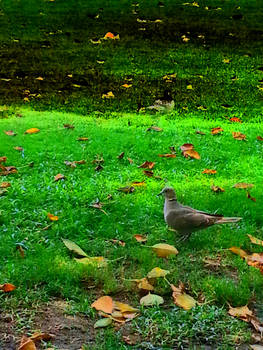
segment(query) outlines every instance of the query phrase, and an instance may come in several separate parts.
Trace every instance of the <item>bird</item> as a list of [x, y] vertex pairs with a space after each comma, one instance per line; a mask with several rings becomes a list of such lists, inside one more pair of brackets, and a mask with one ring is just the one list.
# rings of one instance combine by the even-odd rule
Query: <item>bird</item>
[[181, 236], [180, 241], [184, 241], [188, 239], [193, 232], [204, 229], [216, 224], [235, 223], [241, 220], [241, 217], [224, 217], [223, 215], [213, 214], [191, 208], [191, 207], [183, 205], [177, 201], [176, 194], [174, 189], [169, 187], [165, 187], [158, 195], [165, 195], [164, 212], [164, 218], [166, 223], [174, 230], [178, 232]]
[[155, 100], [154, 104], [151, 106], [145, 108], [153, 110], [160, 112], [169, 112], [173, 110], [175, 105], [174, 101], [169, 90], [165, 90], [162, 98]]

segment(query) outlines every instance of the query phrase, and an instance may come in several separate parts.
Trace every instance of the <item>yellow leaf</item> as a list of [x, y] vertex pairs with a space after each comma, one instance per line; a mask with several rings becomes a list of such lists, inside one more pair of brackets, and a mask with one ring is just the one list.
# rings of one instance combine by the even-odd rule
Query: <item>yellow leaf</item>
[[86, 257], [88, 257], [86, 253], [75, 243], [74, 242], [67, 239], [62, 239], [63, 242], [66, 247], [71, 251], [79, 256]]
[[170, 273], [170, 271], [161, 269], [162, 268], [156, 267], [152, 269], [147, 275], [148, 278], [156, 278], [163, 277]]
[[58, 216], [56, 216], [50, 213], [47, 213], [48, 218], [52, 221], [58, 221], [59, 220]]
[[247, 305], [244, 306], [234, 308], [230, 306], [228, 313], [229, 314], [234, 317], [240, 318], [247, 322], [250, 315], [251, 317], [253, 313], [252, 312], [247, 306]]
[[36, 80], [41, 81], [45, 80], [44, 79], [44, 78], [40, 76], [36, 78]]
[[186, 158], [191, 157], [189, 158], [199, 159], [201, 158], [198, 152], [193, 149], [188, 149], [190, 150], [183, 151], [183, 156]]
[[185, 310], [189, 310], [194, 307], [195, 307], [197, 303], [195, 299], [189, 295], [185, 293], [182, 293], [184, 294], [174, 296], [174, 300], [175, 304], [181, 307]]
[[112, 91], [107, 92], [106, 94], [102, 94], [102, 98], [104, 99], [104, 98], [108, 99], [113, 98], [115, 97]]
[[248, 234], [247, 235], [252, 243], [263, 246], [263, 241], [257, 238], [252, 236], [253, 235]]
[[174, 247], [170, 245], [164, 243], [160, 243], [152, 246], [152, 248], [157, 255], [159, 257], [163, 257], [165, 258], [169, 256], [170, 255], [176, 255], [178, 254], [178, 250]]
[[188, 86], [187, 84], [187, 89], [190, 90], [194, 89], [193, 88], [191, 84], [189, 84]]
[[154, 288], [149, 282], [147, 279], [148, 278], [142, 278], [141, 280], [137, 280], [138, 285], [136, 286], [140, 289], [152, 291], [150, 290], [154, 290]]
[[254, 184], [244, 183], [238, 183], [233, 186], [234, 188], [245, 189], [254, 187]]
[[107, 261], [104, 257], [100, 256], [101, 257], [92, 257], [78, 258], [80, 259], [76, 258], [75, 257], [75, 261], [79, 263], [81, 263], [87, 265], [93, 265], [99, 268], [107, 266]]
[[133, 87], [132, 86], [132, 84], [126, 84], [126, 83], [122, 85], [122, 87], [127, 88]]
[[233, 247], [229, 248], [229, 250], [243, 258], [246, 258], [248, 255], [245, 251], [238, 247]]
[[136, 308], [133, 308], [133, 307], [127, 304], [116, 301], [113, 303], [115, 303], [115, 307], [118, 311], [119, 309], [121, 313], [130, 312], [135, 312], [140, 311]]
[[37, 128], [31, 128], [27, 130], [26, 129], [25, 134], [31, 134], [38, 133], [40, 130]]

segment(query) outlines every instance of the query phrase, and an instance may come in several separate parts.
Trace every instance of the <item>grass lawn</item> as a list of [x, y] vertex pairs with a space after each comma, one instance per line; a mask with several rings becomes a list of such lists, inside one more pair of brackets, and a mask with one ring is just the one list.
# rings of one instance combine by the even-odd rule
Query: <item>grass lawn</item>
[[[0, 6], [0, 157], [8, 157], [1, 167], [15, 166], [18, 172], [0, 177], [0, 184], [7, 181], [11, 186], [0, 188], [0, 284], [11, 283], [17, 287], [12, 293], [0, 293], [0, 350], [14, 350], [23, 334], [31, 334], [39, 330], [55, 334], [55, 340], [37, 345], [42, 349], [69, 350], [108, 349], [234, 349], [240, 346], [245, 348], [257, 341], [249, 324], [228, 316], [228, 307], [249, 306], [262, 322], [262, 274], [228, 249], [235, 246], [252, 253], [261, 253], [263, 248], [250, 242], [248, 234], [263, 240], [262, 223], [262, 162], [263, 140], [262, 111], [262, 23], [263, 7], [261, 1], [202, 0], [190, 3], [177, 0], [151, 1], [151, 6], [145, 1], [27, 0], [1, 0]], [[163, 218], [163, 198], [156, 196], [165, 185], [175, 187], [179, 202], [201, 210], [244, 218], [237, 224], [215, 226], [193, 234], [187, 242], [179, 242], [179, 236], [167, 228]], [[98, 330], [93, 325], [100, 317], [91, 304], [104, 295], [139, 308], [139, 316], [122, 327], [114, 325]], [[155, 266], [169, 271], [167, 279], [157, 278], [154, 284], [154, 293], [164, 298], [164, 304], [148, 308], [140, 306], [140, 299], [145, 293], [131, 280], [144, 278]], [[105, 266], [79, 264], [61, 239], [72, 240], [91, 257], [103, 257], [108, 261]], [[188, 312], [174, 305], [170, 283], [178, 287], [181, 280], [187, 291], [199, 304]], [[166, 91], [170, 91], [175, 103], [174, 110], [167, 114], [152, 113], [144, 107], [149, 106]], [[164, 242], [176, 247], [179, 253], [166, 259], [157, 257], [150, 246]], [[179, 146], [191, 142], [201, 159], [188, 159], [183, 156]], [[156, 163], [150, 174], [139, 167], [145, 160]], [[237, 183], [254, 184], [249, 190], [232, 187]], [[232, 132], [240, 132], [246, 136], [245, 140], [234, 139]], [[211, 129], [220, 126], [223, 130], [219, 135], [211, 135]], [[135, 234], [146, 236], [147, 242], [136, 242]], [[131, 194], [119, 190], [127, 186], [135, 187]], [[225, 190], [215, 194], [210, 186], [220, 186]], [[39, 128], [37, 134], [24, 134], [29, 128]], [[120, 39], [103, 39], [108, 31]], [[177, 157], [167, 158], [158, 156], [173, 152]], [[216, 174], [203, 174], [204, 169], [216, 170]], [[54, 181], [56, 174], [63, 174], [65, 179]], [[48, 212], [58, 217], [57, 221], [49, 220]], [[9, 136], [3, 132], [14, 130], [15, 136]], [[102, 96], [112, 91], [111, 99]], [[64, 124], [74, 125], [65, 129]]]
[[[249, 339], [246, 327], [226, 314], [226, 305], [240, 306], [262, 298], [262, 274], [229, 251], [229, 247], [240, 246], [250, 251], [263, 251], [250, 243], [247, 234], [262, 238], [262, 173], [261, 160], [263, 143], [255, 138], [262, 133], [262, 127], [256, 123], [243, 123], [204, 121], [194, 118], [184, 120], [167, 118], [161, 115], [115, 114], [111, 120], [92, 116], [85, 117], [57, 112], [37, 112], [26, 109], [22, 111], [23, 118], [12, 117], [0, 120], [1, 140], [1, 154], [7, 157], [6, 166], [15, 165], [19, 172], [1, 178], [12, 185], [1, 198], [1, 264], [0, 281], [16, 284], [17, 288], [12, 295], [1, 294], [1, 308], [6, 311], [28, 309], [52, 297], [63, 298], [69, 302], [68, 312], [81, 312], [92, 318], [96, 315], [89, 305], [99, 296], [110, 295], [121, 301], [125, 300], [137, 306], [141, 297], [135, 283], [126, 280], [143, 278], [152, 269], [157, 266], [170, 271], [167, 279], [176, 286], [181, 281], [185, 283], [191, 295], [206, 303], [190, 312], [183, 311], [173, 304], [170, 287], [164, 280], [158, 280], [155, 286], [155, 293], [164, 296], [165, 308], [150, 310], [144, 309], [132, 326], [134, 331], [140, 334], [140, 341], [147, 341], [158, 346], [172, 346], [189, 343], [231, 344]], [[178, 236], [167, 229], [162, 215], [163, 199], [156, 196], [163, 187], [171, 184], [177, 190], [178, 200], [185, 204], [203, 210], [222, 213], [226, 216], [240, 216], [244, 219], [238, 224], [216, 226], [192, 235], [189, 241], [177, 243]], [[76, 242], [90, 256], [103, 256], [109, 260], [107, 267], [82, 266], [75, 261], [62, 242], [62, 237]], [[148, 246], [163, 242], [173, 245], [180, 251], [178, 255], [169, 259], [158, 258]], [[200, 156], [200, 160], [183, 158], [179, 147], [185, 143], [193, 143]], [[146, 160], [155, 162], [154, 174], [157, 178], [147, 177], [139, 166]], [[250, 192], [257, 202], [248, 199], [245, 190], [232, 187], [239, 182], [254, 183]], [[129, 186], [135, 181], [145, 181], [144, 186], [135, 186], [135, 192], [127, 194], [117, 191], [121, 187]], [[169, 146], [175, 146], [177, 158], [162, 158], [157, 155], [169, 153]], [[235, 130], [246, 134], [247, 141], [238, 141], [231, 136]], [[80, 164], [73, 168], [66, 166], [64, 161], [85, 160], [87, 164]], [[221, 260], [219, 266], [207, 266], [203, 261], [208, 258]], [[148, 239], [146, 244], [138, 243], [134, 238], [134, 234], [144, 234]], [[104, 204], [105, 213], [90, 206], [98, 200]], [[225, 130], [221, 135], [211, 135], [211, 128], [220, 126]], [[97, 172], [93, 160], [102, 158], [103, 169]], [[216, 194], [211, 191], [211, 185], [223, 187], [225, 192]], [[23, 134], [30, 127], [36, 127], [41, 131], [36, 134]], [[51, 222], [47, 216], [47, 212], [59, 216], [59, 221]], [[201, 174], [205, 168], [218, 170], [214, 175]], [[107, 336], [118, 341], [107, 331], [104, 336], [105, 348], [109, 348]], [[66, 180], [54, 181], [54, 176], [59, 173], [65, 175]], [[146, 131], [152, 125], [158, 125], [163, 131]], [[16, 136], [4, 135], [3, 130], [15, 130]], [[21, 246], [26, 254], [23, 259], [16, 246]], [[64, 129], [63, 124], [75, 125], [75, 129]], [[76, 141], [80, 137], [88, 137], [89, 141]], [[17, 146], [23, 147], [23, 152], [13, 149]], [[112, 239], [125, 242], [123, 247]], [[196, 134], [196, 130], [201, 130], [205, 135]], [[123, 159], [116, 158], [124, 151]], [[200, 325], [200, 319], [206, 319], [205, 323]], [[173, 327], [174, 321], [180, 327]], [[28, 166], [33, 161], [35, 166]]]

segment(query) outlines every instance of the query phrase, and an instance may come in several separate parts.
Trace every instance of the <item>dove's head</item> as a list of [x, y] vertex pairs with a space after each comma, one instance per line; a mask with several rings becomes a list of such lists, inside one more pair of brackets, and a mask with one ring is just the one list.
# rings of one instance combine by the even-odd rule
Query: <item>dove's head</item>
[[172, 200], [175, 199], [176, 201], [176, 194], [174, 189], [169, 187], [165, 187], [159, 194], [160, 195], [164, 195], [166, 199], [167, 198], [168, 200]]

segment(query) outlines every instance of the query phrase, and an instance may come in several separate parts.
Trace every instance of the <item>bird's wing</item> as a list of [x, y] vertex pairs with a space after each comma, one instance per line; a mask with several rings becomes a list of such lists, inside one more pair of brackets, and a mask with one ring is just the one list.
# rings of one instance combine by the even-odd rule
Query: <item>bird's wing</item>
[[184, 210], [188, 210], [190, 212], [195, 213], [202, 214], [214, 217], [223, 217], [223, 215], [219, 214], [214, 214], [203, 211], [197, 210], [192, 208], [188, 206], [183, 206], [181, 207], [186, 209]]
[[200, 213], [187, 210], [171, 210], [165, 218], [168, 225], [172, 227], [174, 229], [180, 232], [190, 232], [213, 225], [218, 218], [219, 217], [216, 217]]

